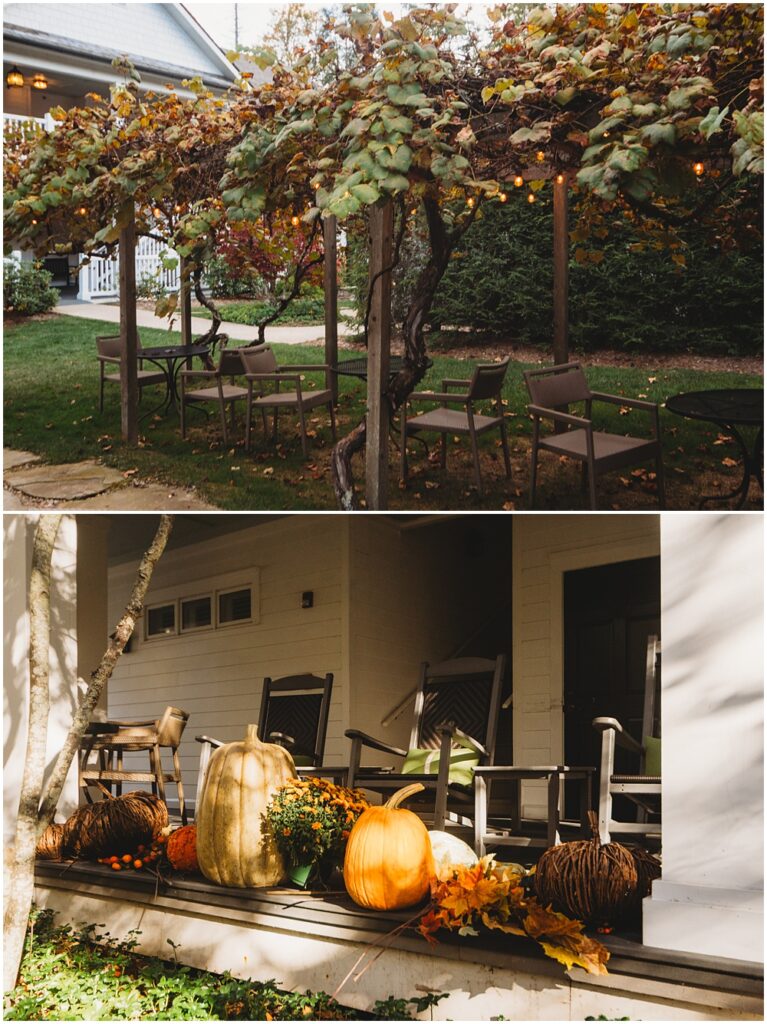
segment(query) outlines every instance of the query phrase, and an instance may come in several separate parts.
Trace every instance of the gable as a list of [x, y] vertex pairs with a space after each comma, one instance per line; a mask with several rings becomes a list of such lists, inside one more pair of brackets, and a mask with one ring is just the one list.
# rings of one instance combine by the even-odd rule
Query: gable
[[111, 2], [62, 4], [36, 3], [12, 3], [4, 5], [4, 28], [7, 35], [15, 29], [24, 33], [24, 42], [54, 49], [64, 48], [65, 41], [71, 41], [73, 53], [90, 49], [94, 58], [107, 57], [109, 53], [127, 54], [139, 66], [154, 68], [163, 73], [175, 68], [184, 78], [199, 75], [205, 80], [233, 80], [234, 74], [224, 55], [177, 3], [125, 3]]

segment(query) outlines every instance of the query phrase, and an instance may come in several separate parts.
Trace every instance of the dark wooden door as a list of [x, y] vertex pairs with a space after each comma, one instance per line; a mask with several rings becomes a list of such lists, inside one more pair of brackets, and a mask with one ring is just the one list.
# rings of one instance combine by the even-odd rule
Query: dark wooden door
[[[652, 557], [568, 572], [564, 576], [565, 649], [564, 666], [565, 759], [567, 764], [599, 766], [601, 737], [592, 727], [592, 719], [599, 716], [616, 717], [632, 735], [641, 740], [644, 695], [647, 637], [652, 634], [660, 635], [660, 558]], [[616, 752], [617, 771], [636, 771], [637, 765], [619, 747]]]

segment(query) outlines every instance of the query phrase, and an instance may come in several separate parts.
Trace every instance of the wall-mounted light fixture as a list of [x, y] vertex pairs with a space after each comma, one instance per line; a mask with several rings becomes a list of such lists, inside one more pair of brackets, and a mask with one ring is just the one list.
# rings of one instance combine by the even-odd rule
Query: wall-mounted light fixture
[[24, 87], [24, 78], [18, 67], [14, 65], [7, 74], [6, 79], [6, 83], [9, 88], [16, 87]]
[[313, 591], [306, 591], [302, 593], [301, 600], [301, 607], [305, 609], [312, 608], [314, 601], [314, 596]]
[[41, 73], [37, 73], [33, 76], [32, 83], [32, 87], [38, 90], [46, 90], [48, 87], [48, 81], [45, 76]]

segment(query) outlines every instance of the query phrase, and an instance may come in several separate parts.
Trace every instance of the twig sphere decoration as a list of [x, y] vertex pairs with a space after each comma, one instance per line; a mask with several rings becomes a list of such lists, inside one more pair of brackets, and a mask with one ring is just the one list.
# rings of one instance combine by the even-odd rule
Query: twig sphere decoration
[[660, 863], [644, 851], [634, 851], [618, 843], [600, 844], [596, 816], [590, 811], [589, 819], [593, 834], [592, 839], [564, 843], [546, 850], [539, 860], [535, 872], [535, 887], [540, 900], [546, 905], [551, 904], [574, 917], [594, 925], [606, 925], [631, 916], [637, 912], [644, 897], [649, 894], [652, 880], [660, 876]]
[[63, 824], [53, 823], [45, 829], [37, 843], [36, 852], [36, 856], [42, 859], [57, 861], [63, 860], [64, 828]]
[[118, 797], [106, 799], [79, 809], [64, 823], [63, 850], [64, 855], [78, 858], [93, 859], [109, 855], [117, 849], [133, 849], [140, 844], [148, 844], [168, 823], [167, 806], [156, 795], [135, 791]]

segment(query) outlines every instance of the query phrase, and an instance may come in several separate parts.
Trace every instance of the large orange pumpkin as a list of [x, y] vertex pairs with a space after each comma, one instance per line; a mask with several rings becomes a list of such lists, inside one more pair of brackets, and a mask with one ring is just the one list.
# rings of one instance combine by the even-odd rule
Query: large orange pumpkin
[[358, 905], [371, 909], [388, 910], [404, 908], [418, 903], [428, 895], [434, 867], [431, 844], [425, 824], [412, 812], [398, 806], [402, 801], [425, 788], [419, 782], [397, 791], [383, 806], [370, 807], [364, 811], [351, 830], [344, 859], [344, 880], [349, 894]]

